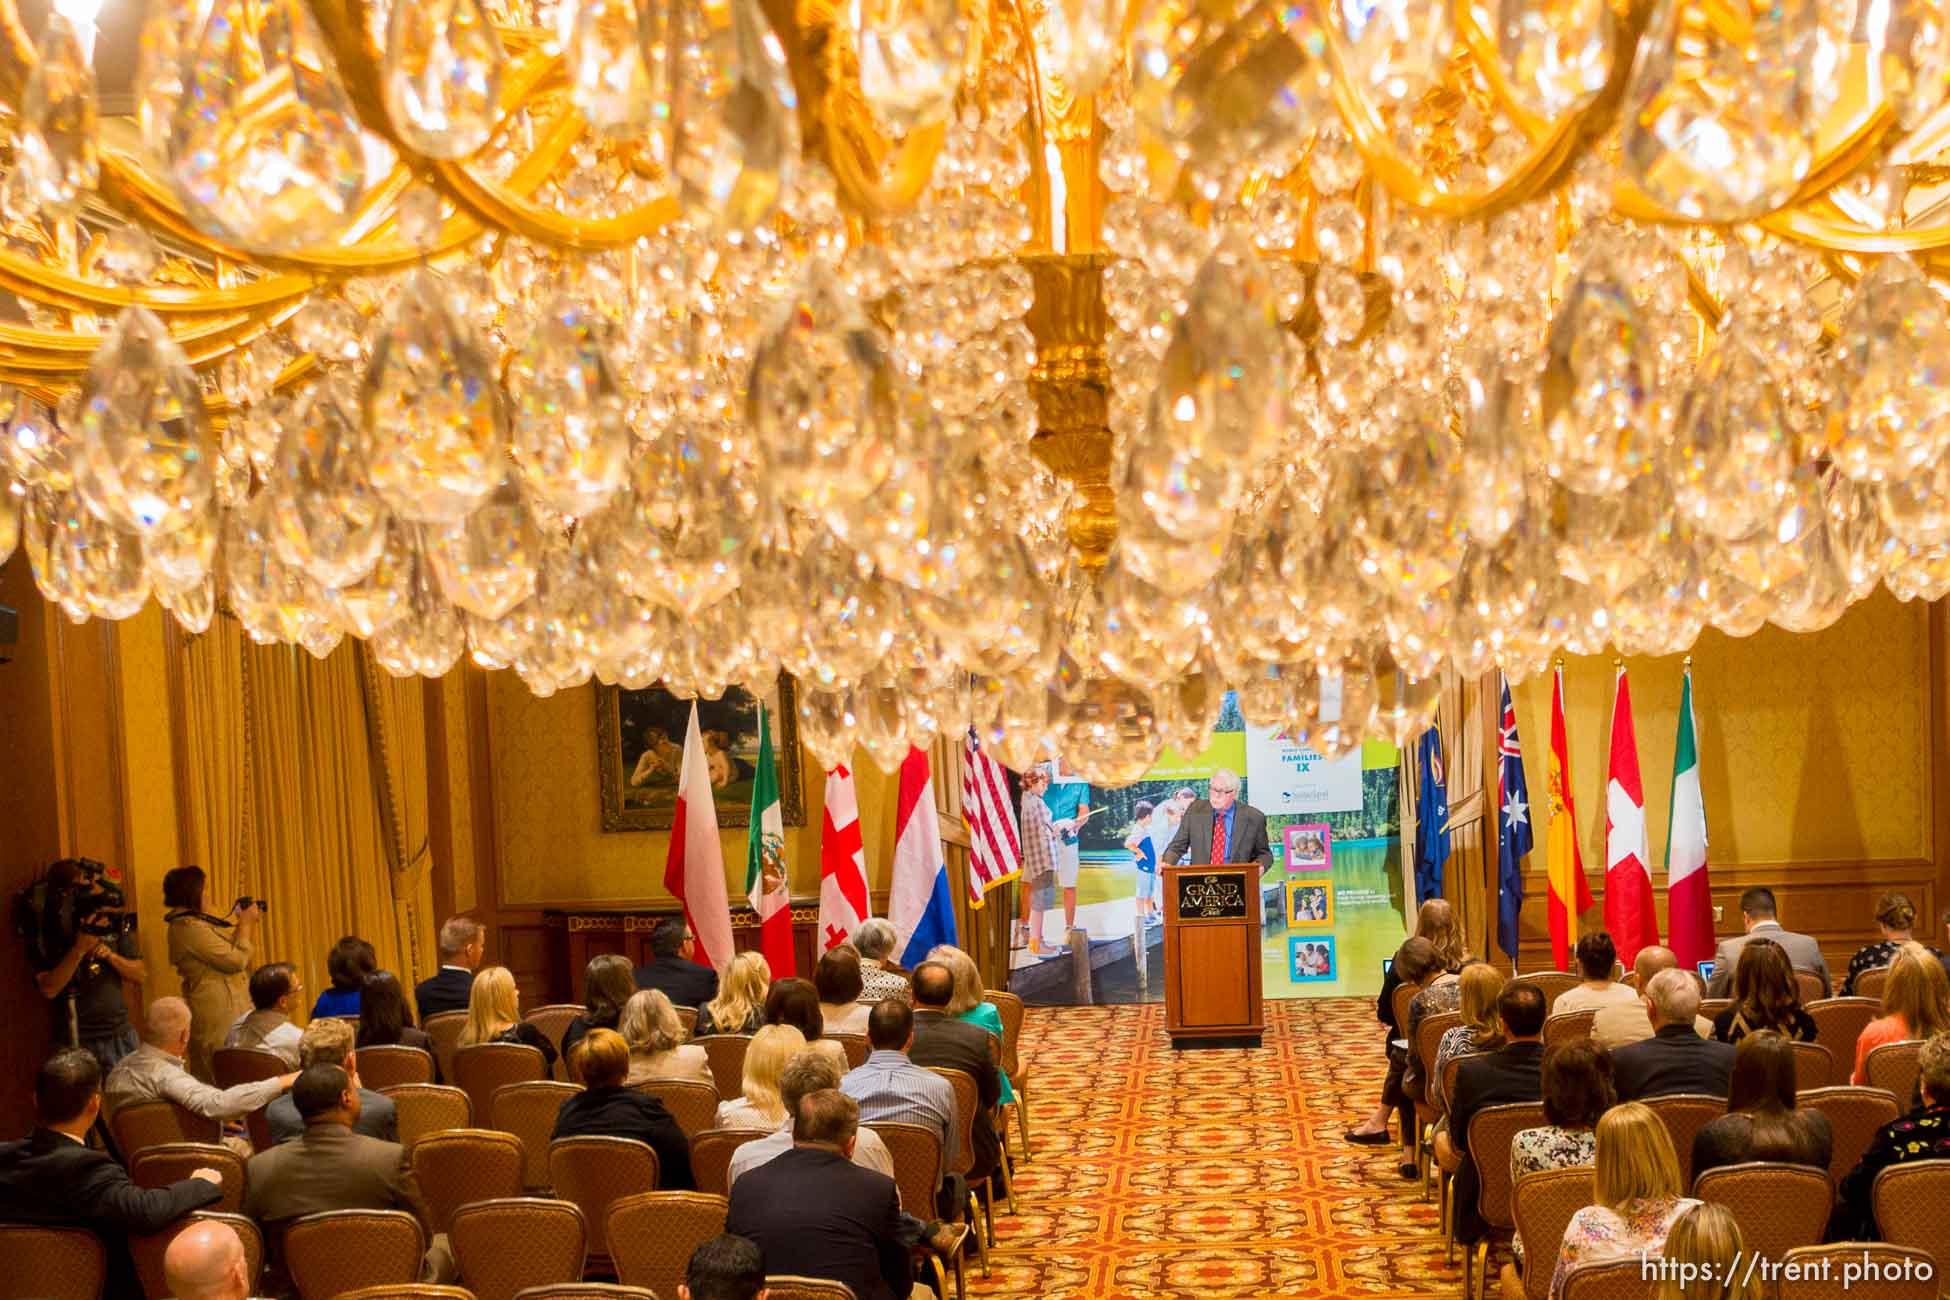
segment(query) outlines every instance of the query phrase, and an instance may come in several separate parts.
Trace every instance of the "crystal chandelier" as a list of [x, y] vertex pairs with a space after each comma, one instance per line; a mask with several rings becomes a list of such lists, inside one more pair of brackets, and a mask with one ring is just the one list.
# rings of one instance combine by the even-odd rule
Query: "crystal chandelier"
[[1014, 766], [1054, 749], [1093, 780], [1132, 780], [1168, 745], [1201, 749], [1228, 687], [1246, 715], [1330, 752], [1425, 726], [1443, 673], [1529, 675], [1558, 651], [1677, 652], [1705, 629], [1822, 628], [1881, 583], [1906, 600], [1950, 593], [1950, 310], [1934, 279], [1950, 268], [1950, 21], [1933, 0], [1325, 0], [851, 0], [157, 0], [142, 16], [128, 85], [98, 85], [93, 0], [61, 0], [36, 39], [0, 0], [0, 97], [8, 106], [0, 252], [0, 558], [24, 546], [41, 592], [74, 619], [129, 617], [153, 597], [192, 634], [233, 615], [253, 638], [325, 654], [351, 634], [393, 673], [441, 675], [466, 655], [545, 694], [595, 678], [706, 695], [797, 674], [803, 737], [830, 764], [860, 746], [890, 769], [912, 743], [972, 726]]

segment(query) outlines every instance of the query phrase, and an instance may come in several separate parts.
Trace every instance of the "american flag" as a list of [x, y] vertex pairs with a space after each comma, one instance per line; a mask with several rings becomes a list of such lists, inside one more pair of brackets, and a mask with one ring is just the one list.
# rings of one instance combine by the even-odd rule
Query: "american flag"
[[1518, 946], [1518, 918], [1523, 898], [1522, 860], [1533, 848], [1533, 833], [1517, 723], [1508, 678], [1501, 677], [1501, 715], [1498, 744], [1499, 866], [1499, 905], [1498, 946], [1514, 961]]
[[1010, 802], [1005, 768], [983, 750], [972, 728], [965, 738], [962, 790], [962, 812], [970, 833], [971, 848], [968, 880], [972, 906], [981, 907], [986, 891], [1018, 877], [1021, 869], [1020, 841], [1016, 819]]

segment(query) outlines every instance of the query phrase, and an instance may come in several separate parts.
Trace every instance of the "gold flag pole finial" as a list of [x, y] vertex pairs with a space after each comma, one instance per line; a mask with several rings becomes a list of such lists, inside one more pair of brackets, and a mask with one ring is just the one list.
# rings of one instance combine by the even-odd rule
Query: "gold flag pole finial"
[[1694, 658], [1689, 654], [1683, 657], [1682, 666], [1683, 670], [1689, 672]]

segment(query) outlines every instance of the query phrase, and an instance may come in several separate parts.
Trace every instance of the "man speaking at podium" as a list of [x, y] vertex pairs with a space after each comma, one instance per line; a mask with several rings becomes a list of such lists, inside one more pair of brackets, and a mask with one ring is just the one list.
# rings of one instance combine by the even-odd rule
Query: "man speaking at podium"
[[1218, 768], [1210, 778], [1208, 799], [1194, 801], [1188, 808], [1162, 858], [1163, 864], [1176, 865], [1188, 862], [1218, 864], [1257, 862], [1263, 871], [1270, 870], [1272, 859], [1264, 814], [1249, 805], [1237, 802], [1242, 779], [1228, 768]]

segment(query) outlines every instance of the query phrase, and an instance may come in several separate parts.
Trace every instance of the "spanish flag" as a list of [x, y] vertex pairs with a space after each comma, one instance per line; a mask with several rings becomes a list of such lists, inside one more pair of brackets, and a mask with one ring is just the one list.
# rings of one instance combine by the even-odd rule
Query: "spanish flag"
[[1563, 706], [1562, 666], [1555, 670], [1551, 714], [1548, 790], [1549, 808], [1547, 847], [1548, 922], [1554, 963], [1558, 970], [1568, 970], [1579, 915], [1594, 904], [1581, 861], [1573, 799]]

